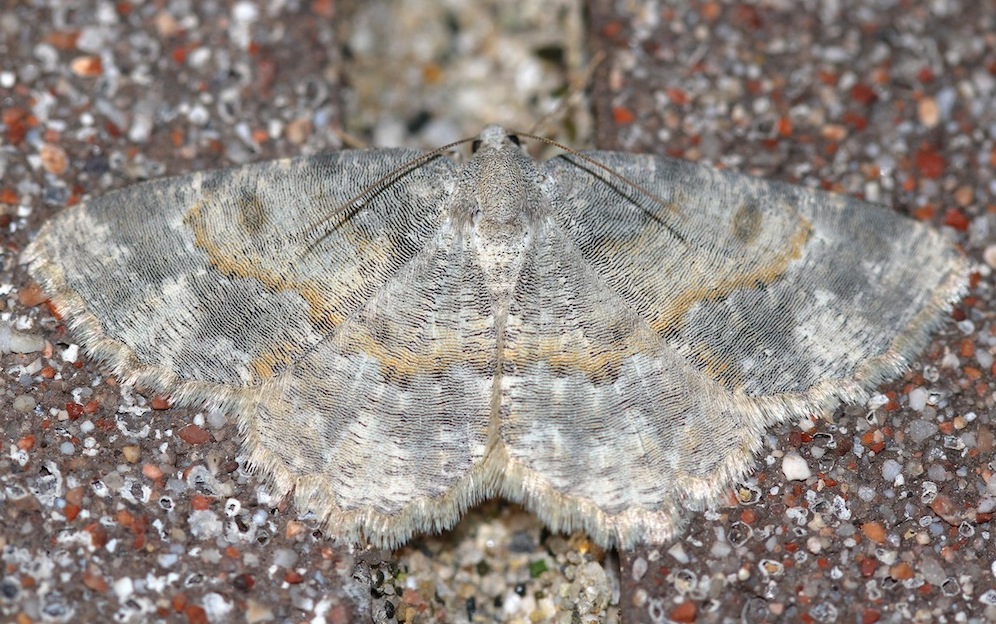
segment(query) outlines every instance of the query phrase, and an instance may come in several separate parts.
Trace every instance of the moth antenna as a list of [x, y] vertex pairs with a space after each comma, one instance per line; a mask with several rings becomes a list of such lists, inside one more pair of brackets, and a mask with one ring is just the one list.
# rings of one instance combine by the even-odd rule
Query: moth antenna
[[318, 235], [316, 239], [309, 243], [306, 252], [310, 253], [341, 224], [349, 220], [366, 201], [385, 190], [394, 182], [410, 171], [418, 168], [449, 150], [474, 140], [470, 138], [466, 138], [441, 146], [414, 158], [400, 165], [371, 183], [358, 193], [316, 222], [304, 228], [301, 232], [303, 237], [308, 238]]
[[526, 136], [539, 133], [542, 127], [556, 117], [561, 116], [569, 106], [574, 106], [579, 98], [591, 83], [595, 72], [608, 55], [602, 50], [598, 50], [589, 61], [581, 76], [576, 77], [570, 81], [567, 93], [559, 101], [555, 107], [544, 115], [529, 129], [528, 134], [522, 134]]
[[[677, 216], [682, 217], [681, 211], [677, 205], [660, 197], [642, 185], [595, 159], [581, 152], [552, 139], [528, 133], [513, 132], [519, 136], [534, 140], [557, 147], [565, 152], [582, 160], [600, 169], [629, 186]], [[674, 236], [683, 243], [687, 243], [687, 239], [657, 215], [647, 211], [647, 215], [664, 227]]]

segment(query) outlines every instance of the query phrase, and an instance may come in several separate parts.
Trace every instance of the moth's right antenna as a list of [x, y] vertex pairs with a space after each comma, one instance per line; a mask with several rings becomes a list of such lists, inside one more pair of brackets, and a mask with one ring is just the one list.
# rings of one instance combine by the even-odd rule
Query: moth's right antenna
[[313, 251], [319, 244], [342, 224], [349, 220], [364, 203], [385, 190], [394, 182], [409, 172], [420, 167], [451, 149], [474, 140], [467, 138], [434, 149], [402, 164], [379, 178], [367, 186], [357, 194], [317, 221], [302, 229], [301, 235], [306, 238], [318, 237], [307, 243], [306, 253]]

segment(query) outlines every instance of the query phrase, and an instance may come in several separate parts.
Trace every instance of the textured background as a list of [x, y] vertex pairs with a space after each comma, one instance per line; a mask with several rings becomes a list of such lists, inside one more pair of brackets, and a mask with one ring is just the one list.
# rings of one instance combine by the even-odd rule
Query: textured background
[[[369, 618], [415, 621], [613, 621], [907, 621], [942, 622], [996, 619], [996, 553], [991, 516], [996, 504], [993, 417], [995, 332], [991, 268], [996, 264], [996, 7], [987, 2], [623, 2], [590, 2], [586, 24], [578, 5], [566, 2], [555, 10], [503, 9], [473, 2], [341, 4], [323, 0], [278, 3], [5, 1], [0, 4], [0, 198], [2, 315], [50, 341], [45, 353], [3, 356], [0, 365], [0, 619], [18, 621], [352, 621]], [[498, 502], [482, 505], [449, 534], [420, 540], [395, 554], [337, 549], [242, 470], [234, 426], [214, 414], [168, 407], [168, 401], [124, 389], [76, 351], [17, 265], [17, 253], [45, 218], [69, 204], [140, 179], [339, 147], [342, 140], [435, 145], [494, 121], [526, 125], [542, 116], [585, 72], [586, 58], [605, 52], [584, 99], [542, 129], [574, 145], [663, 153], [866, 197], [944, 228], [980, 265], [972, 291], [907, 376], [885, 387], [874, 405], [847, 407], [811, 430], [789, 425], [770, 432], [755, 475], [728, 506], [692, 517], [689, 533], [667, 548], [602, 554], [581, 537], [549, 536], [528, 513]], [[803, 456], [811, 474], [803, 481], [787, 481], [780, 458], [788, 451]], [[387, 72], [388, 59], [402, 59], [400, 79]], [[378, 35], [386, 22], [408, 35]]]

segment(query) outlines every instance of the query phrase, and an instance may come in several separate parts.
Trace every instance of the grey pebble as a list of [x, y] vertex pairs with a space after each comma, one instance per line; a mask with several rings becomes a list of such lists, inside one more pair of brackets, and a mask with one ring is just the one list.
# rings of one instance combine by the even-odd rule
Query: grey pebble
[[921, 562], [920, 571], [927, 582], [938, 587], [946, 580], [947, 576], [944, 571], [944, 569], [938, 561], [932, 557], [925, 556]]
[[938, 426], [934, 423], [920, 419], [911, 421], [908, 428], [909, 435], [912, 440], [918, 443], [923, 442], [935, 434], [938, 430]]
[[882, 475], [884, 480], [891, 483], [895, 481], [896, 477], [902, 473], [902, 464], [894, 459], [888, 459], [883, 462], [882, 469]]
[[297, 553], [294, 550], [286, 548], [276, 549], [274, 553], [273, 560], [274, 565], [289, 569], [293, 567], [297, 561], [298, 557]]
[[12, 406], [15, 412], [28, 413], [33, 411], [37, 403], [33, 397], [27, 394], [22, 394], [14, 398]]

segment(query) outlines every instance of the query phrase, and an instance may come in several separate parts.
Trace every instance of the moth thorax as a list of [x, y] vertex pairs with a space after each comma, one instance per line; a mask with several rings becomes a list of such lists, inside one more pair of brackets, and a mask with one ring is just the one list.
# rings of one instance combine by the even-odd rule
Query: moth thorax
[[487, 277], [490, 291], [497, 301], [505, 300], [518, 279], [529, 232], [529, 199], [522, 179], [523, 173], [516, 163], [500, 157], [482, 169], [477, 186], [477, 212], [474, 220], [475, 240], [482, 269]]

